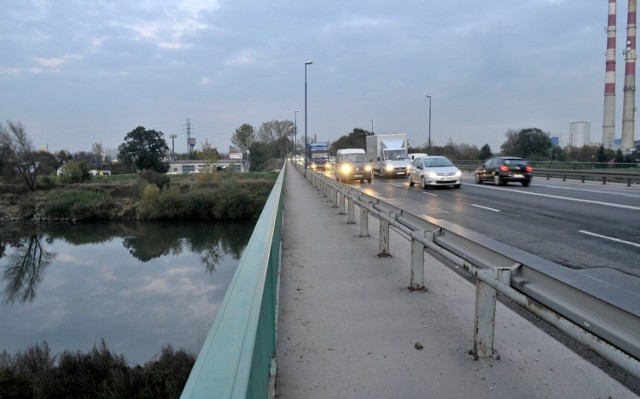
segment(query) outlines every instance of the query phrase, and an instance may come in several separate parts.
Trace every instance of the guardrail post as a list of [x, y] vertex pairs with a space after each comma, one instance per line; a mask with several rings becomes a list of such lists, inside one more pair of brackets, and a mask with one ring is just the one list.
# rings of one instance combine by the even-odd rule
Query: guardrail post
[[338, 199], [338, 206], [339, 210], [338, 214], [340, 215], [344, 215], [345, 213], [345, 201], [344, 194], [340, 192], [339, 191], [337, 195]]
[[[390, 224], [388, 220], [380, 218], [379, 243], [379, 250], [378, 257], [386, 257], [390, 256], [389, 247], [389, 228]], [[395, 213], [392, 212], [388, 214], [390, 218], [395, 218]]]
[[476, 285], [476, 305], [475, 310], [473, 351], [474, 359], [481, 358], [492, 357], [495, 329], [495, 320], [496, 298], [497, 294], [496, 290], [483, 281], [485, 280], [498, 281], [508, 285], [510, 280], [510, 268], [493, 268], [479, 270], [477, 274], [478, 279]]
[[[425, 247], [421, 242], [412, 237], [411, 240], [411, 272], [409, 290], [412, 291], [425, 291], [424, 280], [424, 255]], [[425, 238], [427, 235], [425, 231], [416, 231], [416, 233], [421, 233]]]
[[606, 185], [607, 179], [607, 177], [606, 176], [602, 176], [602, 184], [605, 185]]
[[368, 224], [369, 213], [367, 209], [363, 206], [360, 206], [360, 237], [369, 237]]
[[351, 197], [347, 197], [347, 203], [348, 211], [347, 224], [355, 224], [354, 209], [354, 201]]
[[337, 200], [338, 191], [337, 187], [332, 187], [331, 192], [332, 208], [336, 208], [338, 207]]

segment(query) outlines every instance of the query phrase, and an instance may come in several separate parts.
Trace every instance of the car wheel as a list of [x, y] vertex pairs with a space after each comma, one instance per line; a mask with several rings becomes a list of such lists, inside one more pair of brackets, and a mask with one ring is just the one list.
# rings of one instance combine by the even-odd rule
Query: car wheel
[[455, 184], [454, 187], [455, 189], [459, 189], [461, 186], [461, 184]]
[[367, 181], [370, 185], [372, 181], [372, 178], [368, 178]]
[[428, 187], [428, 186], [424, 178], [425, 177], [421, 177], [421, 185], [423, 189], [427, 189]]
[[504, 183], [500, 177], [499, 175], [494, 175], [494, 184], [498, 186], [503, 185]]
[[530, 181], [528, 180], [524, 180], [526, 181], [522, 181], [522, 186], [524, 187], [528, 187], [530, 183]]
[[475, 174], [475, 181], [477, 184], [481, 184], [482, 182], [482, 178], [481, 180], [480, 174], [476, 173], [478, 174]]
[[412, 187], [413, 187], [415, 183], [413, 181], [411, 177], [411, 175], [409, 175], [409, 186]]

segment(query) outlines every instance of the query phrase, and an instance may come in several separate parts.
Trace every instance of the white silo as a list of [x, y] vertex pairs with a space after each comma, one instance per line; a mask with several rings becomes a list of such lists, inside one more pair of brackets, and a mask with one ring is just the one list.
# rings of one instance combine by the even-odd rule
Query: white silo
[[574, 121], [569, 123], [569, 137], [568, 144], [569, 146], [578, 147], [578, 148], [587, 145], [589, 145], [591, 141], [590, 136], [590, 121]]

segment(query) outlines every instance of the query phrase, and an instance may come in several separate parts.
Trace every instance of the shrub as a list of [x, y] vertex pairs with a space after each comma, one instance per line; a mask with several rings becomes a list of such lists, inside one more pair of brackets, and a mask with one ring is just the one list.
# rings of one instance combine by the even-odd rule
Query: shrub
[[60, 175], [60, 179], [62, 183], [78, 183], [90, 180], [91, 176], [86, 166], [83, 162], [74, 160], [69, 160], [64, 166], [62, 174]]
[[160, 189], [161, 189], [170, 183], [171, 179], [167, 175], [159, 173], [153, 170], [146, 169], [140, 172], [140, 178], [148, 183], [156, 185]]
[[163, 347], [160, 356], [140, 366], [130, 367], [123, 355], [112, 354], [104, 340], [86, 353], [66, 351], [55, 357], [51, 354], [47, 343], [38, 344], [12, 356], [4, 352], [0, 356], [0, 398], [162, 398], [176, 398], [180, 396], [195, 361], [194, 355], [182, 349], [174, 351], [170, 344]]

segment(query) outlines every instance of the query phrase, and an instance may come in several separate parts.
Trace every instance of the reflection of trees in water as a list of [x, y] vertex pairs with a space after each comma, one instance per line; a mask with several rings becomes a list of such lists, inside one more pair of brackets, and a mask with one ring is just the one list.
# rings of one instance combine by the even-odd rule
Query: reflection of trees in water
[[74, 245], [93, 244], [110, 241], [115, 237], [123, 237], [123, 245], [137, 259], [143, 262], [169, 254], [180, 255], [183, 250], [198, 254], [206, 271], [212, 274], [226, 253], [238, 260], [251, 237], [253, 225], [249, 223], [171, 222], [119, 222], [113, 223], [60, 224], [49, 225], [27, 224], [0, 228], [0, 258], [6, 258], [7, 248], [13, 248], [14, 252], [9, 258], [2, 276], [3, 280], [6, 284], [4, 299], [6, 303], [34, 301], [38, 284], [42, 281], [44, 268], [54, 260], [56, 254], [45, 250], [42, 246], [43, 240], [49, 244], [59, 239]]
[[206, 270], [213, 273], [225, 253], [230, 255], [235, 259], [239, 259], [252, 233], [246, 223], [178, 223], [146, 222], [135, 229], [135, 235], [123, 238], [123, 244], [135, 258], [145, 262], [171, 253], [175, 255], [182, 253], [183, 249], [187, 249], [191, 252], [200, 254], [200, 258]]
[[37, 286], [42, 281], [44, 268], [52, 262], [56, 254], [48, 251], [43, 248], [41, 242], [41, 236], [37, 234], [32, 234], [19, 239], [14, 243], [10, 245], [15, 248], [15, 252], [10, 256], [5, 270], [3, 274], [3, 279], [6, 283], [6, 287], [4, 293], [4, 303], [12, 303], [18, 300], [23, 303], [28, 301], [30, 302], [35, 299]]

